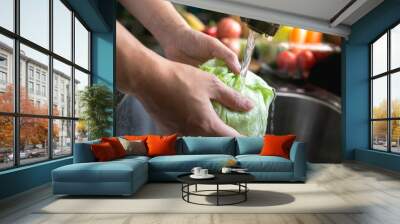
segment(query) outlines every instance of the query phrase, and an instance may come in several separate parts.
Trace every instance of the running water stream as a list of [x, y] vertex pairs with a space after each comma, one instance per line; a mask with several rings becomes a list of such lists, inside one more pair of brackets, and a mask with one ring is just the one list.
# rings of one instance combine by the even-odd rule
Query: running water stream
[[[243, 59], [242, 59], [240, 75], [243, 79], [242, 86], [239, 86], [241, 90], [243, 85], [244, 85], [249, 66], [252, 58], [252, 56], [255, 46], [256, 39], [260, 34], [250, 29], [249, 30], [249, 34], [247, 40], [246, 47], [244, 51]], [[269, 127], [269, 131], [272, 135], [274, 131], [274, 127], [273, 120], [275, 107], [274, 103], [276, 98], [276, 92], [274, 92], [274, 97], [271, 102], [270, 106], [269, 121], [270, 123]], [[266, 33], [265, 36], [267, 37]]]
[[255, 45], [255, 41], [257, 37], [258, 33], [250, 29], [249, 28], [249, 32], [246, 45], [246, 49], [245, 49], [241, 65], [240, 77], [241, 76], [245, 81], [247, 73], [251, 60]]

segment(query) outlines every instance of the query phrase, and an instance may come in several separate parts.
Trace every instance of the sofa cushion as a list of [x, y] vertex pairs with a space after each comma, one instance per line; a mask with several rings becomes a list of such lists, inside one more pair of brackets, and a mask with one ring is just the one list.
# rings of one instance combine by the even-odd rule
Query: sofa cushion
[[100, 161], [101, 162], [113, 160], [118, 158], [115, 151], [110, 143], [107, 142], [103, 142], [98, 144], [93, 144], [91, 145], [91, 149], [96, 159], [96, 161]]
[[235, 145], [234, 138], [230, 137], [183, 137], [180, 141], [180, 147], [178, 147], [178, 154], [192, 155], [207, 154], [217, 154], [234, 155], [235, 151]]
[[249, 155], [239, 155], [235, 157], [238, 161], [241, 168], [247, 168], [249, 172], [292, 172], [293, 170], [293, 164], [291, 160], [286, 159], [282, 157], [272, 156]]
[[146, 144], [144, 141], [138, 140], [127, 140], [123, 138], [120, 137], [118, 138], [124, 148], [125, 151], [127, 156], [130, 155], [138, 155], [143, 156], [147, 155], [147, 151]]
[[176, 172], [191, 172], [192, 167], [202, 167], [208, 169], [213, 172], [219, 171], [227, 162], [228, 160], [235, 159], [232, 155], [220, 155], [210, 154], [208, 155], [184, 155], [164, 156], [154, 157], [149, 160], [149, 170], [152, 172], [158, 171], [169, 172], [171, 171]]
[[103, 142], [108, 142], [112, 147], [114, 151], [117, 158], [121, 158], [126, 156], [126, 152], [123, 146], [119, 140], [118, 137], [104, 137], [100, 140]]
[[135, 172], [147, 172], [147, 164], [144, 160], [138, 159], [122, 159], [106, 162], [102, 162], [80, 163], [72, 164], [57, 168], [58, 169], [53, 170], [53, 181], [62, 182], [128, 182], [132, 181], [132, 177]]
[[148, 149], [148, 156], [154, 157], [156, 156], [171, 155], [175, 155], [176, 153], [176, 145], [177, 135], [175, 134], [171, 134], [173, 135], [166, 136], [150, 135], [148, 136], [146, 141]]
[[293, 143], [295, 141], [296, 137], [295, 135], [283, 135], [279, 136], [275, 135], [265, 135], [264, 138], [264, 144], [262, 149], [260, 153], [260, 155], [265, 156], [278, 156], [283, 157], [287, 159], [290, 159], [290, 150]]
[[236, 145], [236, 155], [253, 154], [259, 154], [262, 148], [264, 143], [263, 141], [263, 137], [257, 136], [253, 136], [255, 137], [237, 137], [236, 140], [237, 144]]
[[98, 139], [99, 140], [96, 140], [84, 142], [75, 143], [74, 148], [73, 162], [76, 163], [94, 162], [97, 160], [96, 159], [92, 151], [91, 150], [91, 145], [94, 144], [98, 144], [102, 142]]

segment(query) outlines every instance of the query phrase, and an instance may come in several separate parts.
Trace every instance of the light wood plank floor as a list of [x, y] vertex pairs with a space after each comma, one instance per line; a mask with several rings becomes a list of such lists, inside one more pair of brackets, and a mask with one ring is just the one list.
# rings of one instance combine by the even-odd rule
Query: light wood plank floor
[[357, 163], [347, 163], [343, 164], [310, 164], [308, 182], [319, 184], [347, 201], [361, 201], [369, 205], [364, 208], [361, 213], [353, 214], [149, 214], [39, 214], [33, 213], [37, 208], [54, 200], [49, 185], [43, 186], [33, 190], [13, 197], [0, 202], [0, 223], [54, 224], [52, 223], [63, 224], [69, 223], [100, 224], [178, 224], [219, 224], [224, 223], [233, 224], [290, 223], [312, 224], [317, 223], [337, 223], [344, 224], [363, 223], [396, 224], [400, 223], [400, 174], [391, 172]]

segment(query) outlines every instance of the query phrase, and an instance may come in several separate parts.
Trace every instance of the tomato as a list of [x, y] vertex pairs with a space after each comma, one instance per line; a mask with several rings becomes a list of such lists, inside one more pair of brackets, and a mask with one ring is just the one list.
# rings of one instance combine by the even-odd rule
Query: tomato
[[233, 19], [228, 17], [226, 17], [219, 21], [217, 27], [217, 34], [218, 38], [222, 39], [223, 38], [239, 38], [241, 33], [241, 27], [240, 23], [239, 23]]
[[296, 60], [296, 56], [293, 52], [286, 50], [279, 53], [276, 60], [277, 65], [280, 70], [284, 70], [286, 71], [293, 72], [296, 70], [297, 64]]
[[320, 43], [322, 38], [322, 33], [313, 31], [308, 31], [306, 37], [305, 42], [308, 43]]
[[213, 37], [217, 37], [217, 27], [215, 26], [210, 26], [212, 27], [207, 27], [203, 32], [208, 35]]
[[294, 43], [298, 43], [300, 44], [305, 42], [307, 34], [307, 30], [302, 29], [298, 28], [294, 28], [291, 33], [289, 39], [290, 42]]
[[314, 56], [312, 52], [309, 50], [302, 50], [297, 56], [297, 63], [299, 67], [302, 71], [308, 71], [314, 66], [316, 61]]
[[240, 39], [236, 38], [222, 38], [221, 41], [223, 43], [237, 55], [239, 56], [241, 48]]

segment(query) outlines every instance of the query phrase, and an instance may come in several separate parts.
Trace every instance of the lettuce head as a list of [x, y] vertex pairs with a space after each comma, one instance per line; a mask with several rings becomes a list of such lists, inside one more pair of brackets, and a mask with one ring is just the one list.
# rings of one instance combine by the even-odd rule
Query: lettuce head
[[211, 59], [199, 67], [201, 69], [218, 77], [223, 83], [239, 92], [243, 95], [251, 99], [254, 105], [253, 109], [247, 112], [241, 112], [233, 111], [226, 107], [215, 101], [212, 102], [214, 109], [219, 116], [225, 123], [239, 132], [240, 134], [248, 136], [263, 136], [266, 131], [268, 119], [269, 108], [275, 97], [275, 90], [270, 86], [261, 78], [249, 70], [245, 79], [242, 77], [231, 72], [223, 61], [216, 59]]

